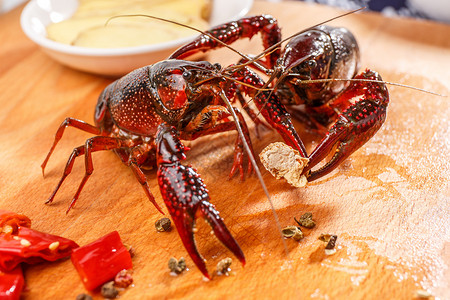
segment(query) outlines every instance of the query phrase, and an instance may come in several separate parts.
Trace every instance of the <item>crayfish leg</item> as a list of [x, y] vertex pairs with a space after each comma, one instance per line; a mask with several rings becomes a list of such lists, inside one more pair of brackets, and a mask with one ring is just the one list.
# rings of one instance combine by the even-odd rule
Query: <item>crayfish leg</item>
[[227, 228], [215, 207], [209, 201], [209, 194], [203, 181], [195, 170], [191, 167], [182, 165], [181, 162], [185, 157], [184, 148], [179, 139], [175, 128], [164, 123], [159, 126], [156, 141], [157, 146], [158, 182], [162, 196], [179, 234], [184, 246], [192, 259], [204, 276], [210, 278], [203, 258], [197, 249], [194, 238], [194, 229], [196, 217], [202, 216], [209, 223], [218, 239], [245, 265], [245, 259], [244, 254], [236, 241]]
[[295, 129], [290, 115], [287, 111], [285, 107], [278, 98], [276, 94], [271, 91], [260, 91], [256, 93], [254, 88], [248, 87], [252, 86], [260, 88], [264, 86], [263, 80], [253, 71], [247, 68], [242, 68], [235, 71], [233, 77], [242, 82], [247, 82], [249, 86], [242, 86], [242, 92], [251, 97], [254, 103], [268, 124], [278, 132], [285, 142], [287, 144], [297, 150], [303, 157], [307, 157], [306, 149], [303, 143]]
[[55, 138], [53, 144], [48, 153], [44, 161], [41, 165], [42, 171], [44, 176], [44, 171], [49, 159], [55, 148], [57, 144], [62, 137], [66, 127], [70, 126], [78, 129], [92, 134], [99, 135], [101, 134], [101, 130], [94, 126], [83, 121], [74, 118], [68, 117], [62, 122], [57, 131], [55, 135]]
[[[211, 105], [206, 107], [186, 126], [181, 135], [181, 138], [187, 140], [193, 140], [199, 137], [233, 130], [237, 130], [235, 122], [227, 119], [232, 115], [223, 106], [215, 105]], [[229, 176], [230, 180], [239, 169], [240, 179], [243, 181], [245, 177], [244, 174], [244, 159], [245, 155], [244, 150], [244, 143], [247, 143], [254, 157], [254, 153], [249, 132], [248, 127], [239, 109], [234, 107], [234, 111], [238, 118], [239, 124], [243, 131], [245, 141], [238, 135], [235, 143], [234, 160]], [[249, 158], [248, 163], [248, 175], [251, 175], [254, 170]]]
[[[236, 140], [235, 147], [234, 156], [234, 160], [232, 168], [229, 175], [230, 180], [234, 176], [235, 172], [239, 169], [240, 178], [242, 182], [244, 179], [244, 171], [243, 162], [245, 154], [244, 149], [244, 143], [247, 143], [254, 158], [254, 152], [249, 133], [248, 127], [239, 109], [233, 107], [234, 110], [238, 119], [239, 124], [242, 129], [243, 134], [245, 138], [245, 141], [243, 141], [239, 134]], [[250, 159], [248, 159], [248, 173], [249, 175], [253, 172], [252, 164]], [[233, 129], [236, 129], [236, 125], [232, 121]]]
[[114, 149], [114, 152], [118, 155], [122, 162], [130, 168], [138, 181], [141, 185], [146, 195], [150, 201], [156, 208], [160, 213], [164, 214], [161, 208], [156, 201], [153, 194], [150, 189], [145, 175], [140, 167], [145, 161], [147, 157], [141, 153], [148, 153], [149, 149], [147, 145], [142, 144], [135, 147], [130, 151], [123, 149]]
[[268, 124], [261, 120], [258, 116], [253, 110], [246, 102], [245, 98], [243, 97], [242, 93], [238, 92], [237, 91], [236, 96], [236, 97], [244, 110], [251, 119], [255, 125], [255, 134], [258, 139], [262, 138], [261, 137], [259, 131], [260, 127], [263, 127], [270, 130], [271, 128]]
[[[363, 80], [361, 81], [352, 81], [350, 85], [339, 97], [338, 102], [349, 101], [351, 98], [362, 97], [338, 115], [337, 120], [319, 144], [311, 154], [309, 158], [309, 162], [303, 173], [307, 175], [309, 181], [317, 179], [329, 173], [333, 170], [344, 160], [368, 141], [381, 127], [385, 120], [389, 97], [388, 91], [379, 74], [369, 69], [354, 78]], [[309, 171], [329, 154], [334, 150], [334, 153], [331, 159], [322, 167], [317, 170]]]
[[71, 173], [75, 160], [78, 156], [85, 155], [85, 174], [66, 212], [67, 214], [75, 204], [83, 188], [90, 176], [93, 172], [92, 152], [104, 150], [111, 150], [127, 146], [126, 142], [120, 139], [112, 137], [102, 136], [95, 136], [86, 140], [85, 145], [81, 146], [75, 148], [72, 153], [68, 160], [62, 176], [57, 186], [49, 198], [46, 202], [47, 205], [52, 202], [57, 192], [67, 176]]

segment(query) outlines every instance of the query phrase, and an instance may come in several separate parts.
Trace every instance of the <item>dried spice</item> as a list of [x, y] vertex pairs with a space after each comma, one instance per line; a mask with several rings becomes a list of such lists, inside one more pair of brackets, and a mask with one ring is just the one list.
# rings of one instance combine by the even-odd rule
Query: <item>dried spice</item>
[[329, 250], [334, 249], [336, 243], [337, 237], [337, 235], [325, 234], [321, 234], [318, 239], [322, 241], [327, 243], [326, 247], [324, 248]]
[[230, 267], [232, 263], [232, 259], [230, 258], [225, 258], [218, 263], [216, 268], [218, 276], [219, 275], [228, 275], [228, 274], [230, 270], [229, 266]]
[[6, 233], [10, 234], [12, 233], [16, 234], [17, 229], [19, 226], [24, 227], [31, 227], [31, 221], [27, 216], [20, 214], [1, 209], [0, 210], [0, 233]]
[[80, 247], [73, 241], [65, 238], [34, 230], [26, 226], [31, 226], [31, 220], [25, 216], [0, 209], [0, 271], [7, 272], [11, 271], [23, 262], [32, 264], [44, 261], [55, 261], [70, 256], [73, 249]]
[[126, 245], [124, 243], [124, 245], [128, 251], [130, 255], [131, 259], [132, 258], [136, 255], [134, 248], [132, 246]]
[[325, 248], [326, 249], [334, 249], [337, 238], [337, 235], [332, 235]]
[[101, 292], [102, 296], [106, 298], [113, 299], [117, 297], [119, 293], [119, 291], [115, 288], [114, 283], [114, 281], [112, 281], [105, 283], [101, 288]]
[[315, 223], [312, 218], [312, 214], [311, 212], [307, 212], [303, 214], [298, 220], [294, 217], [294, 219], [297, 223], [298, 225], [309, 229], [315, 227]]
[[114, 280], [114, 285], [117, 287], [123, 288], [127, 288], [129, 286], [133, 283], [133, 279], [131, 270], [128, 270], [124, 269], [117, 273]]
[[93, 298], [88, 294], [83, 293], [78, 295], [77, 294], [76, 300], [92, 300]]
[[104, 283], [114, 279], [114, 278], [118, 272], [124, 269], [132, 269], [132, 261], [128, 250], [123, 244], [117, 231], [113, 231], [91, 243], [76, 249], [72, 253], [71, 260], [82, 280], [83, 284], [87, 290], [93, 290]]
[[169, 218], [164, 218], [157, 220], [155, 223], [156, 230], [159, 232], [163, 232], [170, 231], [171, 229], [171, 222]]
[[186, 268], [186, 263], [184, 258], [182, 256], [179, 261], [175, 258], [173, 257], [169, 259], [168, 266], [171, 272], [178, 274], [179, 274], [185, 270]]
[[268, 145], [259, 155], [261, 161], [265, 168], [277, 179], [284, 177], [289, 184], [296, 187], [302, 187], [306, 186], [307, 182], [306, 176], [302, 175], [302, 171], [309, 161], [308, 158], [301, 157], [299, 152], [286, 144], [281, 142], [276, 142]]
[[303, 233], [299, 227], [295, 226], [288, 226], [283, 229], [282, 228], [282, 233], [285, 238], [292, 238], [297, 241], [301, 240], [304, 236]]

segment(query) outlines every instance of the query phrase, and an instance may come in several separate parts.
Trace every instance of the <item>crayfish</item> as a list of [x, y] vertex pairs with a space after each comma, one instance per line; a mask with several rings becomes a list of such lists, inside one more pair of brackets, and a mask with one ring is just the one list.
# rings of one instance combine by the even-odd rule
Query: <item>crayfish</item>
[[[309, 180], [314, 180], [328, 173], [375, 134], [384, 121], [389, 97], [387, 90], [379, 75], [369, 70], [355, 77], [358, 66], [359, 52], [356, 41], [347, 30], [328, 27], [311, 28], [296, 35], [282, 51], [280, 30], [277, 21], [272, 16], [262, 15], [243, 19], [218, 26], [204, 33], [195, 40], [176, 51], [169, 59], [136, 70], [108, 85], [99, 97], [95, 111], [95, 125], [71, 118], [66, 118], [57, 131], [54, 142], [42, 166], [43, 171], [56, 145], [61, 138], [66, 127], [70, 126], [97, 135], [87, 140], [85, 144], [74, 149], [67, 163], [62, 177], [47, 203], [51, 203], [64, 180], [70, 173], [76, 157], [84, 155], [86, 168], [85, 174], [67, 211], [74, 205], [93, 170], [91, 153], [96, 151], [111, 150], [117, 154], [123, 163], [130, 167], [148, 197], [158, 210], [162, 212], [155, 200], [142, 169], [156, 166], [159, 187], [165, 203], [186, 249], [196, 265], [205, 276], [210, 278], [205, 263], [194, 242], [194, 226], [196, 217], [201, 216], [207, 220], [219, 240], [245, 265], [245, 258], [241, 249], [227, 228], [219, 213], [209, 201], [209, 194], [203, 181], [193, 167], [182, 165], [187, 149], [180, 140], [192, 140], [208, 135], [235, 130], [240, 132], [236, 139], [234, 161], [230, 177], [238, 170], [243, 178], [245, 146], [249, 157], [253, 156], [248, 128], [239, 109], [230, 105], [236, 100], [245, 104], [244, 95], [250, 97], [268, 124], [277, 130], [287, 144], [300, 152], [302, 156], [309, 158], [309, 163], [304, 172]], [[241, 63], [223, 68], [206, 61], [195, 62], [180, 60], [194, 53], [225, 46], [241, 38], [249, 38], [258, 33], [262, 34], [265, 59], [243, 55]], [[335, 121], [324, 138], [309, 156], [306, 151], [302, 141], [296, 131], [286, 106], [302, 104], [306, 107], [302, 114], [315, 122], [326, 124]], [[319, 170], [310, 171], [334, 149], [334, 157]], [[267, 74], [270, 79], [266, 82], [252, 68]], [[243, 107], [250, 116], [257, 115], [248, 107]], [[256, 166], [249, 164], [249, 171]], [[350, 101], [359, 96], [355, 103]]]
[[[299, 151], [302, 156], [310, 158], [308, 164], [303, 170], [309, 181], [317, 179], [331, 172], [344, 160], [371, 138], [384, 123], [389, 99], [389, 93], [380, 75], [376, 72], [368, 69], [358, 75], [360, 54], [357, 42], [351, 32], [344, 28], [336, 28], [329, 26], [316, 26], [294, 34], [283, 50], [280, 48], [281, 40], [280, 30], [276, 20], [271, 15], [260, 15], [217, 26], [175, 52], [170, 58], [185, 58], [198, 51], [206, 51], [224, 46], [214, 38], [221, 38], [228, 44], [242, 38], [251, 38], [260, 31], [263, 42], [265, 58], [250, 65], [256, 69], [270, 76], [270, 80], [262, 88], [266, 87], [270, 81], [276, 80], [274, 91], [269, 93], [267, 102], [261, 102], [259, 97], [252, 99], [267, 122], [278, 131], [288, 145]], [[314, 127], [324, 128], [328, 131], [322, 140], [309, 156], [301, 140], [292, 128], [290, 115], [285, 107], [293, 107], [293, 115], [299, 116], [300, 120], [307, 121]], [[333, 151], [334, 155], [326, 164], [317, 170], [310, 171]], [[303, 110], [296, 110], [297, 105], [303, 105]], [[334, 121], [333, 127], [326, 128]]]

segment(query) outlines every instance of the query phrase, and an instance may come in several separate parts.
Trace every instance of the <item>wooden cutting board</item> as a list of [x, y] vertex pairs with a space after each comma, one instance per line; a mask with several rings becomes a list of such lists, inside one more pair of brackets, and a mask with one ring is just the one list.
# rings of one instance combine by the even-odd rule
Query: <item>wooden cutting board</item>
[[[262, 171], [282, 227], [294, 224], [293, 218], [311, 211], [318, 226], [305, 232], [305, 238], [299, 242], [285, 239], [287, 254], [268, 202], [256, 178], [226, 180], [232, 163], [234, 132], [192, 142], [188, 160], [202, 175], [211, 193], [211, 198], [246, 255], [247, 263], [244, 268], [234, 259], [231, 276], [216, 276], [208, 283], [187, 257], [188, 272], [176, 277], [170, 275], [166, 265], [170, 257], [188, 256], [176, 232], [156, 233], [153, 222], [162, 217], [149, 202], [131, 172], [111, 152], [94, 153], [94, 175], [87, 184], [76, 207], [66, 216], [64, 212], [83, 175], [83, 163], [80, 159], [51, 206], [43, 204], [57, 183], [69, 154], [75, 146], [81, 145], [89, 135], [73, 129], [67, 130], [49, 163], [46, 176], [42, 177], [40, 166], [52, 142], [55, 131], [65, 117], [69, 116], [92, 122], [97, 96], [111, 80], [69, 69], [50, 59], [22, 33], [19, 24], [20, 8], [0, 16], [0, 106], [0, 208], [26, 214], [32, 219], [32, 228], [70, 238], [83, 245], [117, 229], [124, 242], [135, 249], [134, 268], [134, 286], [127, 289], [121, 299], [183, 298], [208, 299], [278, 298], [283, 299], [414, 299], [418, 290], [425, 290], [440, 299], [450, 299], [450, 268], [449, 133], [449, 99], [404, 88], [390, 86], [391, 100], [386, 123], [376, 136], [331, 174], [298, 190]], [[385, 80], [450, 95], [450, 26], [433, 22], [403, 19], [389, 19], [376, 14], [360, 13], [337, 20], [330, 24], [349, 27], [360, 43], [363, 66], [378, 70]], [[25, 273], [27, 287], [23, 299], [73, 299], [85, 290], [70, 260], [27, 267]], [[340, 10], [297, 2], [270, 3], [256, 2], [250, 14], [269, 13], [278, 18], [285, 36], [340, 14]], [[211, 235], [203, 221], [195, 238], [212, 274], [218, 260], [232, 255]], [[323, 242], [316, 240], [321, 233], [338, 234], [337, 252], [330, 256], [325, 255]], [[265, 130], [260, 140], [253, 138], [255, 151], [259, 153], [268, 143], [282, 140], [275, 132]], [[321, 137], [298, 124], [298, 129], [310, 152]], [[236, 61], [237, 57], [225, 50], [212, 53], [208, 59], [226, 65]], [[245, 53], [258, 53], [260, 40], [255, 37], [251, 42], [243, 41], [236, 45]], [[147, 176], [157, 201], [162, 205], [154, 172]]]

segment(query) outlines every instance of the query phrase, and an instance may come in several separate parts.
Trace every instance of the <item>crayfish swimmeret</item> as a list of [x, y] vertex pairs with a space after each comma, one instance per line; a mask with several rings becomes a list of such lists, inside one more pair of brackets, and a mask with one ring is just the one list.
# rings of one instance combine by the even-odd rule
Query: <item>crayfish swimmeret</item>
[[[279, 132], [285, 142], [310, 160], [303, 172], [309, 180], [314, 180], [328, 173], [375, 134], [385, 119], [388, 100], [388, 92], [379, 75], [369, 70], [355, 77], [359, 59], [359, 50], [353, 35], [344, 29], [319, 26], [299, 33], [281, 50], [281, 34], [276, 20], [267, 14], [243, 19], [218, 26], [204, 33], [195, 40], [176, 51], [168, 60], [138, 69], [110, 84], [100, 95], [95, 112], [95, 126], [73, 118], [66, 118], [57, 131], [54, 142], [42, 166], [43, 170], [67, 125], [97, 135], [87, 140], [85, 144], [74, 149], [68, 161], [61, 179], [47, 203], [52, 202], [63, 181], [70, 173], [76, 157], [85, 155], [86, 169], [85, 175], [68, 209], [72, 207], [93, 170], [91, 152], [103, 150], [112, 150], [119, 156], [123, 163], [130, 167], [152, 203], [161, 211], [151, 192], [142, 168], [157, 166], [158, 182], [162, 196], [183, 243], [194, 262], [203, 274], [209, 278], [205, 263], [195, 246], [193, 229], [196, 217], [201, 216], [207, 220], [219, 240], [244, 264], [245, 257], [238, 244], [228, 230], [218, 212], [210, 202], [208, 192], [202, 180], [193, 168], [181, 164], [187, 148], [180, 142], [212, 134], [239, 129], [241, 133], [236, 140], [234, 161], [230, 176], [238, 170], [243, 178], [244, 145], [252, 146], [244, 119], [238, 109], [230, 106], [228, 99], [245, 103], [242, 93], [251, 98], [266, 121]], [[224, 68], [217, 64], [179, 60], [194, 53], [224, 46], [244, 37], [250, 38], [261, 32], [266, 58], [257, 60], [244, 55], [241, 63]], [[326, 126], [335, 121], [324, 138], [309, 156], [295, 129], [285, 105], [304, 104], [306, 109], [300, 114], [312, 123]], [[334, 157], [318, 170], [310, 171], [334, 149]], [[263, 72], [271, 78], [266, 83], [251, 67]], [[251, 116], [257, 115], [245, 104], [245, 111]]]

